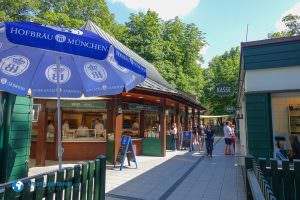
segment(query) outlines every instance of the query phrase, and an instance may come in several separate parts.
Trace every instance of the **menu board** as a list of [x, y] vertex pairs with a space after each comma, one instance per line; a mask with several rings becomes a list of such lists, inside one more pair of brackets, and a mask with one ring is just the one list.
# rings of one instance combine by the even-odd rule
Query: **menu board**
[[186, 148], [190, 148], [192, 145], [192, 137], [193, 133], [191, 132], [185, 131], [183, 134], [183, 138], [182, 147]]
[[126, 135], [122, 136], [121, 144], [119, 148], [118, 155], [117, 153], [116, 162], [114, 163], [119, 163], [121, 164], [120, 169], [121, 170], [123, 169], [125, 158], [127, 157], [128, 164], [130, 167], [130, 161], [136, 162], [135, 163], [137, 169], [137, 164], [134, 149], [132, 144], [132, 140], [130, 136], [124, 136]]

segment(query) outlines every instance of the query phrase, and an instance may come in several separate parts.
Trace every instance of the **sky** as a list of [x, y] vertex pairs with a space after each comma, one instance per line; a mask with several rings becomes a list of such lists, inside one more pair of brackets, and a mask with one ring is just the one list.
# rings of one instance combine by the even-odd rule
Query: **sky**
[[140, 11], [144, 12], [149, 9], [158, 12], [161, 19], [168, 20], [178, 16], [186, 23], [195, 23], [201, 31], [205, 33], [205, 37], [208, 44], [200, 52], [204, 58], [203, 66], [207, 66], [210, 60], [217, 55], [221, 55], [226, 51], [233, 47], [239, 46], [241, 42], [246, 42], [247, 23], [249, 28], [248, 35], [248, 41], [267, 39], [268, 33], [275, 32], [286, 29], [281, 22], [282, 17], [290, 13], [300, 15], [300, 0], [106, 0], [110, 10], [115, 16], [117, 22], [122, 23], [127, 22], [130, 13], [136, 13]]

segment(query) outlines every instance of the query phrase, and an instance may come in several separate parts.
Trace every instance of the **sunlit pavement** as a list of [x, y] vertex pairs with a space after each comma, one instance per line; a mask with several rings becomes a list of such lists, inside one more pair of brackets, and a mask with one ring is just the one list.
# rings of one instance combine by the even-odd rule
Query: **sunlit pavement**
[[[138, 169], [135, 168], [135, 164], [132, 162], [130, 167], [126, 166], [121, 172], [119, 167], [114, 168], [113, 165], [107, 165], [106, 178], [106, 199], [150, 199], [166, 199], [175, 200], [179, 199], [220, 200], [246, 200], [241, 167], [239, 166], [240, 155], [224, 156], [224, 143], [223, 139], [219, 138], [215, 140], [218, 141], [214, 148], [213, 157], [206, 157], [204, 151], [189, 152], [187, 151], [167, 151], [166, 157], [137, 156]], [[29, 169], [29, 175], [33, 175], [57, 169], [56, 161], [51, 161], [46, 163], [52, 166], [44, 167], [34, 167]], [[62, 166], [73, 166], [75, 162], [67, 162]]]
[[221, 139], [214, 148], [213, 158], [206, 157], [204, 151], [191, 153], [178, 151], [176, 152], [168, 152], [166, 158], [140, 157], [141, 167], [137, 170], [133, 168], [125, 169], [121, 172], [117, 169], [113, 170], [107, 170], [107, 178], [106, 199], [179, 199], [207, 199], [212, 200], [216, 199], [227, 200], [246, 200], [241, 167], [238, 164], [237, 157], [233, 155], [229, 156], [224, 156], [224, 141]]

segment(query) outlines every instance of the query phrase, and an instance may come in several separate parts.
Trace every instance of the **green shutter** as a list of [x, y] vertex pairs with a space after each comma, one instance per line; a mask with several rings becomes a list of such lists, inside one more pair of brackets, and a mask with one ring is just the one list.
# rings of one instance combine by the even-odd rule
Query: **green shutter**
[[4, 117], [5, 115], [5, 123], [3, 124], [1, 134], [3, 138], [2, 149], [1, 168], [0, 181], [5, 182], [13, 180], [24, 177], [28, 175], [28, 168], [29, 162], [30, 146], [32, 127], [31, 117], [32, 105], [32, 99], [27, 97], [21, 97], [6, 93], [5, 96], [6, 100]]
[[273, 133], [272, 129], [271, 106], [271, 100], [270, 94], [246, 94], [246, 106], [247, 134], [247, 138], [248, 152], [256, 157], [273, 157]]

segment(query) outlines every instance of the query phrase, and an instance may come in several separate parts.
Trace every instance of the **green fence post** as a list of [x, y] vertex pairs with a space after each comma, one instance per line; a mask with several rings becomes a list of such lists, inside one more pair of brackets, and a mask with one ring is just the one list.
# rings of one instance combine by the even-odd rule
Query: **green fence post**
[[285, 200], [289, 200], [293, 198], [291, 198], [293, 183], [291, 178], [289, 162], [288, 160], [282, 160], [282, 164], [283, 176], [282, 175], [283, 181], [283, 186], [284, 196]]
[[0, 188], [0, 200], [3, 200], [4, 198], [4, 196], [5, 188]]
[[40, 176], [40, 177], [35, 178], [35, 183], [34, 198], [36, 200], [42, 200], [44, 195], [44, 186], [43, 188], [44, 182], [44, 176]]
[[281, 189], [282, 184], [281, 183], [281, 178], [279, 176], [279, 172], [278, 168], [277, 161], [276, 159], [270, 159], [271, 169], [271, 179], [272, 191], [273, 191], [276, 198], [280, 199]]
[[59, 171], [57, 171], [56, 187], [56, 191], [55, 198], [57, 200], [62, 200], [63, 198], [63, 192], [64, 186], [63, 188], [64, 178], [64, 169], [63, 169]]
[[53, 172], [51, 172], [47, 174], [47, 185], [45, 191], [46, 189], [46, 193], [45, 198], [47, 200], [53, 200], [53, 196], [55, 191], [55, 184], [54, 186], [55, 178], [55, 173]]
[[79, 165], [75, 165], [74, 168], [74, 175], [73, 188], [73, 192], [72, 199], [75, 200], [79, 200], [79, 191], [81, 179], [81, 166]]
[[247, 200], [251, 200], [253, 199], [250, 187], [248, 178], [247, 174], [247, 170], [249, 169], [253, 169], [253, 161], [254, 157], [250, 155], [247, 155], [245, 158], [245, 170], [246, 184]]
[[95, 165], [94, 161], [89, 161], [88, 177], [88, 187], [87, 198], [88, 200], [93, 198], [93, 182], [95, 171]]
[[262, 172], [264, 176], [266, 176], [266, 172], [265, 174], [266, 168], [266, 158], [258, 158], [259, 165], [260, 169]]
[[99, 179], [100, 175], [100, 159], [97, 158], [95, 162], [95, 172], [94, 187], [94, 200], [98, 200], [99, 199], [100, 191], [100, 177]]
[[300, 199], [300, 160], [294, 160], [294, 166], [295, 182], [295, 189], [296, 199]]
[[99, 200], [104, 200], [105, 198], [105, 189], [106, 173], [106, 156], [102, 155], [101, 155], [96, 158], [100, 160], [100, 172], [99, 177], [96, 177], [100, 179], [99, 184]]
[[82, 163], [82, 168], [81, 183], [81, 190], [80, 194], [81, 198], [79, 199], [84, 200], [86, 200], [87, 192], [87, 163], [83, 162], [85, 163]]
[[66, 178], [65, 183], [66, 183], [65, 187], [65, 191], [64, 198], [66, 200], [70, 200], [71, 198], [72, 181], [73, 169], [74, 168], [69, 167], [67, 168], [66, 169]]
[[32, 183], [30, 180], [26, 182], [23, 182], [24, 186], [24, 188], [21, 194], [21, 199], [24, 200], [28, 200], [33, 199], [33, 193], [30, 192], [30, 187], [32, 184]]

